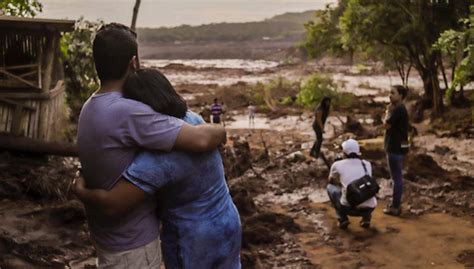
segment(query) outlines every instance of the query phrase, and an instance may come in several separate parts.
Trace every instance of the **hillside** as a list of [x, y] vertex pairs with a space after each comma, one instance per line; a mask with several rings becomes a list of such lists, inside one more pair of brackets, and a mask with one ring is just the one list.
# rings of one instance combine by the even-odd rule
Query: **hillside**
[[287, 13], [275, 16], [269, 19], [257, 22], [235, 23], [217, 23], [195, 26], [184, 25], [170, 28], [165, 27], [157, 28], [138, 28], [139, 39], [142, 44], [171, 43], [182, 42], [190, 43], [199, 42], [224, 42], [247, 41], [260, 40], [264, 39], [269, 40], [298, 40], [304, 32], [304, 23], [314, 18], [315, 10], [296, 13]]

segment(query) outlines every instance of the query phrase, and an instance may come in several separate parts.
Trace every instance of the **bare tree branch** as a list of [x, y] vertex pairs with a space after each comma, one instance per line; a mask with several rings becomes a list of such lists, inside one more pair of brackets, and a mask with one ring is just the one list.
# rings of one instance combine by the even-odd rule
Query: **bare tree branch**
[[133, 15], [132, 17], [131, 28], [134, 32], [136, 28], [136, 22], [140, 5], [141, 4], [141, 0], [136, 0], [133, 10]]

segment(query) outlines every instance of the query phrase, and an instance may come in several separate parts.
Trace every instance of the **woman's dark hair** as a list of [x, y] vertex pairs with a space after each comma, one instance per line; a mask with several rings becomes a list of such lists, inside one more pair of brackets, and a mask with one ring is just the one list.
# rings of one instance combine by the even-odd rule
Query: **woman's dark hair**
[[405, 99], [408, 93], [408, 88], [401, 85], [393, 85], [392, 88], [397, 90], [397, 91], [402, 97], [402, 99]]
[[155, 69], [140, 69], [129, 75], [126, 80], [123, 87], [123, 93], [125, 98], [133, 99], [148, 105], [157, 112], [178, 118], [184, 118], [187, 111], [187, 105], [184, 99], [179, 95], [166, 77], [159, 71]]
[[326, 96], [322, 98], [321, 103], [322, 108], [326, 110], [329, 110], [330, 106], [331, 98]]

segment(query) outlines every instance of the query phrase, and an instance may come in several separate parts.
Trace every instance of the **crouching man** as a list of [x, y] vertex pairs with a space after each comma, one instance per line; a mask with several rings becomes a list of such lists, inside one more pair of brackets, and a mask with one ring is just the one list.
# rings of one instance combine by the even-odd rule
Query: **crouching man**
[[344, 155], [344, 159], [334, 162], [330, 169], [329, 179], [329, 183], [327, 187], [327, 191], [332, 204], [336, 211], [336, 216], [339, 223], [339, 228], [346, 229], [350, 223], [348, 217], [349, 216], [358, 216], [362, 217], [360, 224], [362, 228], [370, 228], [371, 215], [377, 204], [375, 196], [354, 207], [349, 204], [346, 198], [346, 194], [347, 186], [352, 182], [366, 175], [372, 176], [372, 170], [370, 162], [360, 159], [360, 148], [357, 141], [353, 139], [349, 139], [342, 143], [342, 147]]

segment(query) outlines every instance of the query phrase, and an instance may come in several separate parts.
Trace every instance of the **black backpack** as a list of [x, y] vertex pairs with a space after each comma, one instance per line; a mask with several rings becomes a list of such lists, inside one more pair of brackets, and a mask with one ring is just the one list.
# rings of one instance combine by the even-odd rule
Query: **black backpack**
[[364, 176], [352, 182], [347, 186], [346, 193], [346, 198], [349, 204], [353, 207], [355, 207], [371, 198], [377, 194], [380, 188], [375, 179], [371, 177], [368, 173], [364, 163], [361, 159], [361, 162], [365, 172]]

